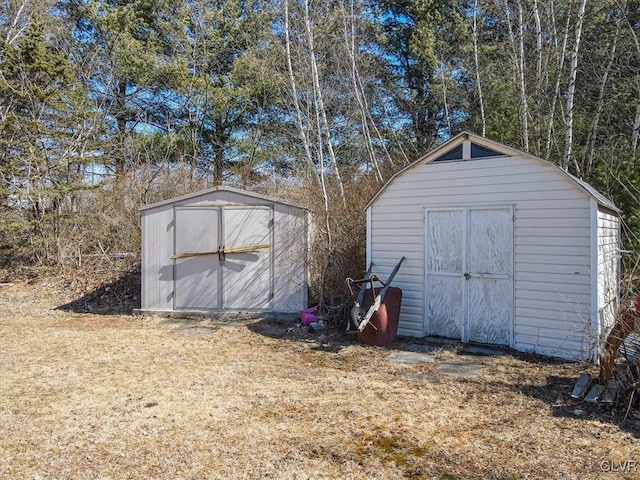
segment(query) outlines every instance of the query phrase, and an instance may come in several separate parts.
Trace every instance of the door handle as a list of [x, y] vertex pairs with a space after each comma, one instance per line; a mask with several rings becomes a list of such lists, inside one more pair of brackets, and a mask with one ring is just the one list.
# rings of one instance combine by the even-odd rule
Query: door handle
[[464, 276], [466, 280], [469, 280], [471, 276], [469, 273], [464, 273]]

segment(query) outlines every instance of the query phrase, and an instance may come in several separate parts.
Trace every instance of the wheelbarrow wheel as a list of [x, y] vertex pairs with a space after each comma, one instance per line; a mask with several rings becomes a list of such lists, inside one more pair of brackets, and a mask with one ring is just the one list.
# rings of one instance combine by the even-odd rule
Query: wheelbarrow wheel
[[350, 315], [351, 321], [355, 328], [357, 329], [358, 328], [365, 317], [366, 314], [365, 309], [357, 305], [354, 305], [351, 310]]

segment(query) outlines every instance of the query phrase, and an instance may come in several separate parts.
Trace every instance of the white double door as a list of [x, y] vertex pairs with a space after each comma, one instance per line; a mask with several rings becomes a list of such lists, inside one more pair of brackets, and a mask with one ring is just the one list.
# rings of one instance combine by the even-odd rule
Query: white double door
[[[273, 209], [267, 206], [221, 206], [217, 207], [186, 206], [174, 208], [175, 254], [213, 252], [208, 254], [175, 259], [174, 268], [174, 305], [176, 309], [231, 310], [267, 310], [271, 308], [273, 293], [272, 254], [272, 242]], [[216, 253], [224, 249], [231, 249], [259, 245], [264, 247], [252, 251], [239, 253]]]
[[465, 342], [476, 342], [510, 346], [513, 335], [513, 206], [485, 206], [425, 210], [425, 233], [426, 313], [425, 326], [427, 335], [459, 339]]

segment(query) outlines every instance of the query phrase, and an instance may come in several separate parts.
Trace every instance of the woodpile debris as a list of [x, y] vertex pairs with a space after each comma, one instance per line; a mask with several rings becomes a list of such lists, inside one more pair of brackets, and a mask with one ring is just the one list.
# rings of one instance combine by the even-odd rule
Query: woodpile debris
[[634, 308], [629, 308], [619, 317], [609, 332], [600, 353], [600, 368], [598, 378], [592, 378], [588, 373], [583, 373], [578, 377], [571, 395], [573, 401], [581, 401], [587, 404], [626, 410], [625, 417], [632, 409], [640, 407], [640, 297], [638, 297]]

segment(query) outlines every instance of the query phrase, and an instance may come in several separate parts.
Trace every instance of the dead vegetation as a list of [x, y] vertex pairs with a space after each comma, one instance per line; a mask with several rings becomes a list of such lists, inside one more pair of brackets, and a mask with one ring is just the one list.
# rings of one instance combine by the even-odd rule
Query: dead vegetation
[[[420, 347], [397, 341], [388, 349], [363, 346], [338, 331], [313, 332], [267, 321], [226, 322], [70, 312], [54, 308], [71, 301], [57, 283], [11, 284], [0, 287], [0, 479], [70, 479], [339, 478], [542, 479], [637, 478], [640, 474], [640, 411], [632, 411], [624, 423], [618, 412], [575, 405], [569, 397], [576, 377], [585, 370], [595, 376], [597, 368], [583, 364], [559, 363], [532, 357], [463, 355], [456, 346], [445, 346], [427, 355], [431, 360], [411, 364], [390, 362], [387, 355]], [[472, 364], [478, 373], [459, 376], [442, 366]]]

